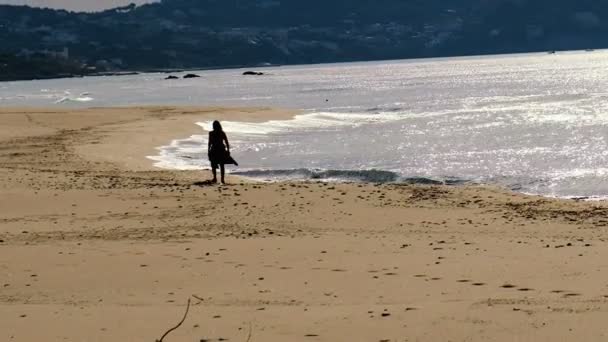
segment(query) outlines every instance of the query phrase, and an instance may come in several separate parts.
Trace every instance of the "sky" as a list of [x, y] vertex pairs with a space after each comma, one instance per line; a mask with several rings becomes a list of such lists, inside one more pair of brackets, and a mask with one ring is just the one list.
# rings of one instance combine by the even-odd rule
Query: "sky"
[[110, 8], [122, 6], [132, 3], [140, 4], [152, 2], [157, 0], [0, 0], [0, 4], [19, 5], [27, 5], [31, 6], [55, 8], [66, 9], [76, 11], [97, 11]]

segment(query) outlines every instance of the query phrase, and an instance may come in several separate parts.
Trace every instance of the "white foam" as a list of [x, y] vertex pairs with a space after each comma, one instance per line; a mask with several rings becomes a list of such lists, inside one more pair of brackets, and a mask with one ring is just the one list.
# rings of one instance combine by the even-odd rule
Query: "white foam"
[[[290, 120], [272, 120], [267, 122], [257, 123], [229, 121], [223, 121], [222, 125], [224, 129], [237, 138], [232, 140], [233, 145], [238, 149], [238, 136], [248, 136], [265, 135], [295, 131], [319, 129], [328, 129], [334, 127], [342, 127], [346, 126], [355, 127], [367, 124], [383, 123], [403, 119], [404, 113], [343, 113], [322, 112], [298, 115]], [[170, 144], [157, 148], [160, 153], [156, 156], [149, 156], [147, 158], [155, 161], [155, 166], [160, 168], [184, 170], [198, 170], [207, 166], [206, 159], [203, 155], [196, 159], [189, 156], [203, 154], [206, 137], [202, 135], [194, 135], [189, 138], [172, 140]], [[212, 121], [196, 123], [206, 130], [212, 129]]]
[[200, 160], [196, 160], [180, 158], [176, 155], [163, 150], [164, 149], [160, 148], [159, 156], [147, 156], [148, 159], [155, 161], [154, 166], [159, 168], [177, 170], [200, 170], [205, 168], [208, 164], [203, 165], [202, 163], [207, 161], [206, 159]]
[[89, 95], [92, 95], [88, 92], [83, 92], [79, 95], [78, 96], [74, 96], [68, 91], [66, 91], [62, 97], [59, 100], [55, 101], [55, 104], [59, 104], [69, 102], [89, 102], [94, 100], [95, 99]]
[[[255, 135], [263, 135], [293, 131], [298, 130], [325, 129], [335, 127], [356, 127], [368, 124], [383, 123], [400, 120], [405, 118], [405, 114], [394, 112], [388, 113], [384, 112], [376, 113], [342, 113], [321, 112], [315, 113], [296, 115], [292, 120], [273, 120], [266, 122], [258, 123], [246, 122], [224, 121], [222, 123], [223, 128], [232, 134]], [[198, 122], [197, 124], [207, 130], [211, 130], [212, 124], [211, 120], [206, 122]]]
[[608, 176], [608, 168], [576, 168], [578, 169], [563, 170], [546, 173], [546, 176], [554, 180], [559, 180], [571, 178], [577, 178], [590, 177], [602, 179]]

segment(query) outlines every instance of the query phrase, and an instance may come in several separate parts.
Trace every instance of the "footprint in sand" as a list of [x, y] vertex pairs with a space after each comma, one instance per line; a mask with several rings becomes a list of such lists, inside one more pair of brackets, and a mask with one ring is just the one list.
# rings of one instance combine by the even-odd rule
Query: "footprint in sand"
[[517, 290], [520, 291], [525, 292], [529, 291], [533, 291], [533, 289], [529, 288], [521, 288]]
[[482, 286], [486, 285], [485, 283], [481, 282], [475, 282], [477, 283], [472, 283], [473, 286]]
[[517, 287], [515, 285], [509, 284], [505, 284], [500, 287], [502, 288], [509, 289]]
[[470, 282], [470, 280], [466, 279], [459, 279], [461, 280], [457, 280], [457, 282], [464, 283]]

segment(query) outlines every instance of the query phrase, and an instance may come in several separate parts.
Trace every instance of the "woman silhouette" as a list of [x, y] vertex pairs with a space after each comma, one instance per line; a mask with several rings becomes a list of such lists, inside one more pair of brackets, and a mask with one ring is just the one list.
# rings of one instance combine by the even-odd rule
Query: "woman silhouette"
[[221, 173], [221, 183], [225, 185], [225, 164], [233, 164], [238, 165], [230, 155], [230, 147], [228, 139], [219, 121], [213, 121], [213, 131], [209, 131], [208, 152], [208, 157], [211, 164], [213, 176], [213, 182], [217, 183], [217, 172], [216, 170], [219, 166]]

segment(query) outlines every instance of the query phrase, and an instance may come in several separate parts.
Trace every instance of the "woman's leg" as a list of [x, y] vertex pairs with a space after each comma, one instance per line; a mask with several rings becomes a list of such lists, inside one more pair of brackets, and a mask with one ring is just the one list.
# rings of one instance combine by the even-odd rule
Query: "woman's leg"
[[225, 172], [225, 168], [224, 164], [220, 164], [221, 178], [221, 183], [224, 184], [225, 184], [225, 178], [224, 180]]
[[211, 164], [212, 170], [213, 178], [212, 182], [217, 182], [217, 169], [216, 171], [217, 165], [213, 163]]

